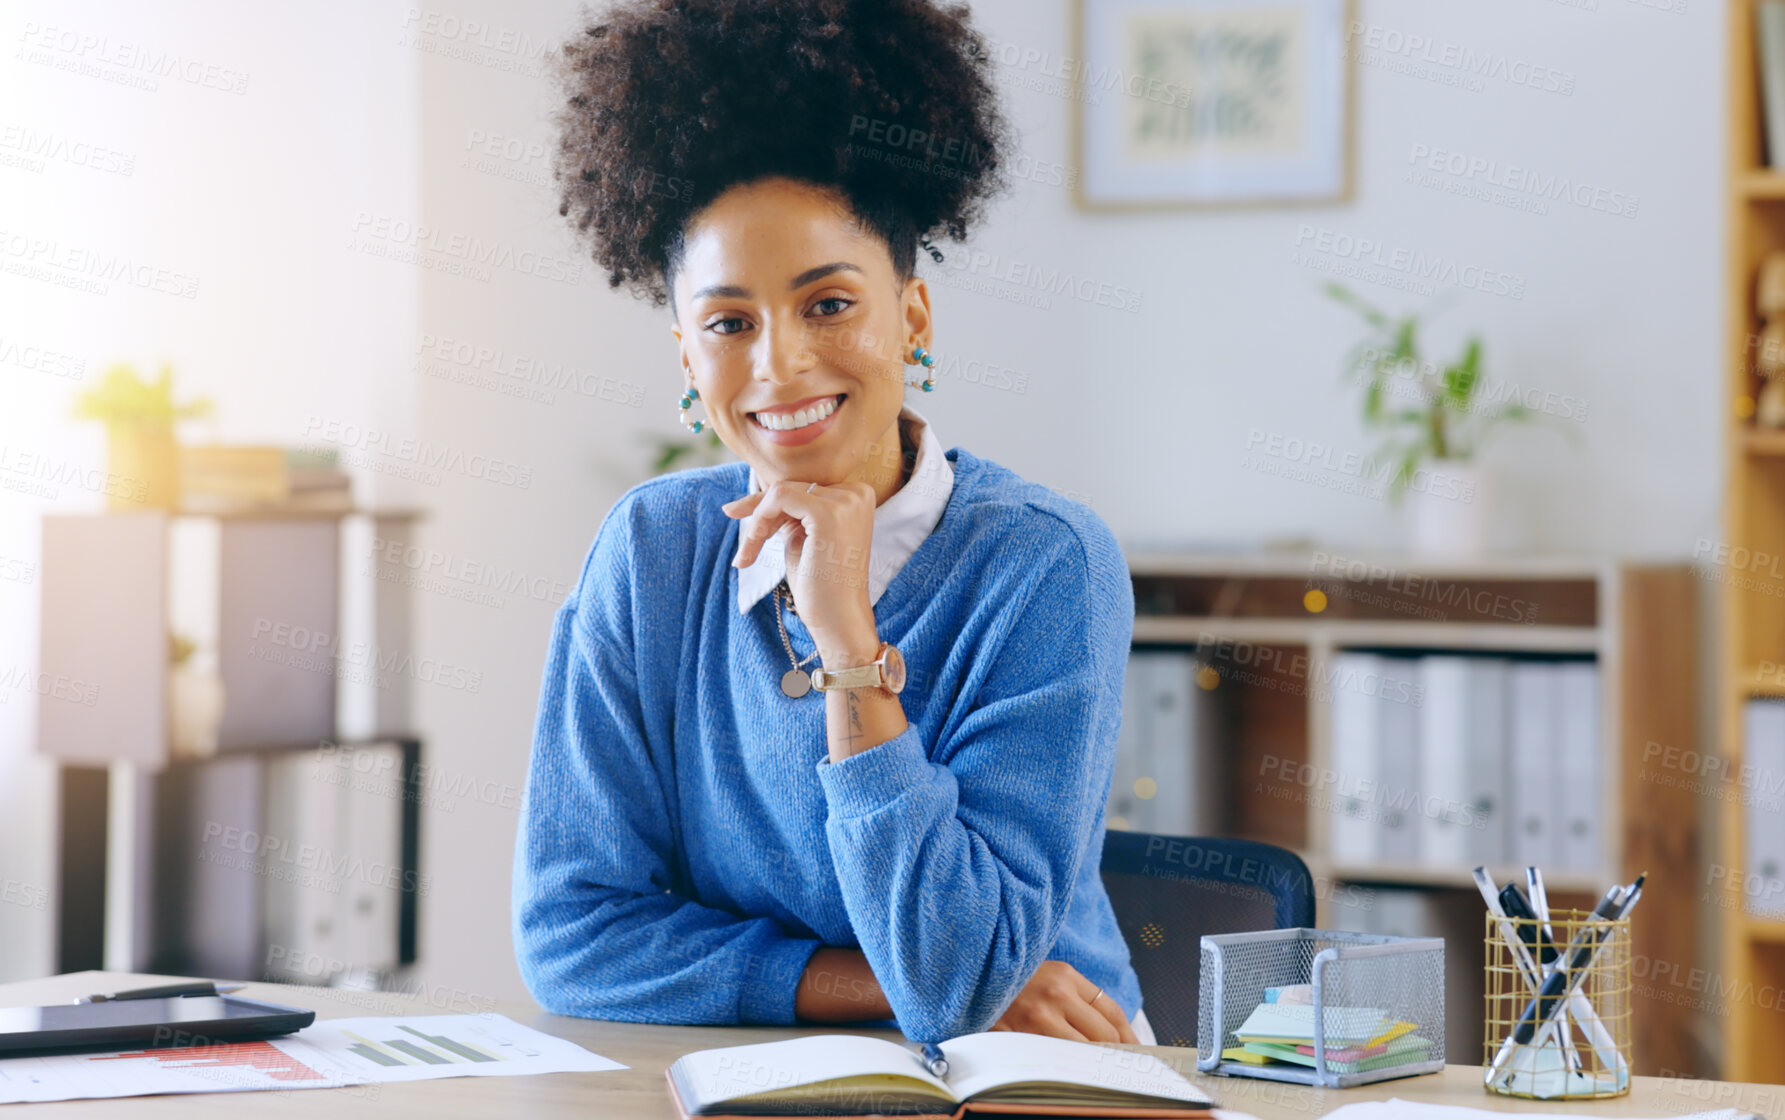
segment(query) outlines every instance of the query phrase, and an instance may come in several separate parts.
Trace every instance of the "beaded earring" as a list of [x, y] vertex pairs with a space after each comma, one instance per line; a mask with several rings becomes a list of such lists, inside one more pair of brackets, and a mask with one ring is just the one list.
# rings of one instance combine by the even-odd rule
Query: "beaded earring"
[[689, 410], [694, 401], [699, 400], [699, 390], [690, 384], [685, 390], [680, 402], [678, 416], [679, 421], [684, 428], [694, 434], [700, 434], [710, 426], [705, 419], [690, 419]]
[[[935, 358], [924, 347], [916, 347], [912, 358], [907, 360], [906, 364], [921, 364], [927, 371], [935, 365]], [[935, 384], [934, 377], [927, 374], [922, 381], [909, 379], [905, 382], [909, 387], [918, 388], [925, 392], [932, 392]]]

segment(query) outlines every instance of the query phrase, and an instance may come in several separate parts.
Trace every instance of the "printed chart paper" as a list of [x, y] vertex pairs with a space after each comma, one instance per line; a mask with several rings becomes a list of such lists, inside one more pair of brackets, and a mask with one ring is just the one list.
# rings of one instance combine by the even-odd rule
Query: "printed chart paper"
[[335, 1087], [465, 1076], [513, 1076], [558, 1072], [597, 1072], [629, 1068], [574, 1044], [529, 1028], [498, 1014], [348, 1018], [320, 1020], [296, 1034], [265, 1040], [113, 1052], [0, 1059], [0, 1104], [161, 1094]]

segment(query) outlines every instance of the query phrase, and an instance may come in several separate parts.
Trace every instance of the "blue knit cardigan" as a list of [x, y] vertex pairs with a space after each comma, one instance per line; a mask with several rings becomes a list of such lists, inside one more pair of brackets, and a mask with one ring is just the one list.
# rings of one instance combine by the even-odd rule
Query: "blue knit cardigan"
[[[793, 1024], [797, 982], [820, 945], [860, 947], [907, 1038], [931, 1042], [990, 1028], [1044, 959], [1068, 961], [1134, 1017], [1140, 988], [1098, 871], [1134, 612], [1127, 562], [1108, 527], [1089, 509], [958, 447], [947, 451], [956, 481], [942, 518], [874, 605], [879, 634], [906, 657], [905, 732], [843, 762], [829, 763], [822, 692], [790, 700], [778, 687], [788, 666], [769, 597], [741, 616], [736, 609], [738, 524], [718, 507], [746, 492], [748, 466], [739, 462], [671, 474], [633, 486], [604, 517], [575, 589], [556, 615], [547, 657], [514, 864], [513, 933], [521, 973], [534, 996], [549, 1012], [622, 1021], [698, 1024]], [[792, 613], [785, 620], [797, 656], [813, 650], [810, 634]]]

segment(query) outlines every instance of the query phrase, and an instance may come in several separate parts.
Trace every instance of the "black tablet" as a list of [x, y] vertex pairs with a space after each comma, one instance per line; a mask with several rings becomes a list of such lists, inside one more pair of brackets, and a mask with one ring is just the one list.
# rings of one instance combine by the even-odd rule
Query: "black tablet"
[[188, 996], [175, 998], [143, 999], [36, 1007], [0, 1008], [0, 1055], [65, 1048], [116, 1047], [184, 1047], [271, 1037], [290, 1033], [312, 1024], [316, 1012], [230, 996]]

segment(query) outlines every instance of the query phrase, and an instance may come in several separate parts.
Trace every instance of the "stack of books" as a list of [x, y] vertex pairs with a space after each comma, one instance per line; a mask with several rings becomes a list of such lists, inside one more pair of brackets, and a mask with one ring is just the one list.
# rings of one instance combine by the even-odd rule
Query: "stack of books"
[[338, 468], [335, 451], [269, 446], [210, 445], [180, 448], [182, 511], [192, 513], [314, 512], [347, 512], [353, 508], [350, 476]]
[[[1394, 1018], [1382, 1009], [1355, 1007], [1326, 1007], [1323, 1015], [1326, 1071], [1334, 1073], [1356, 1073], [1424, 1061], [1432, 1043], [1417, 1034], [1417, 1024]], [[1315, 1009], [1307, 1004], [1261, 1003], [1234, 1034], [1241, 1045], [1223, 1051], [1224, 1058], [1260, 1065], [1281, 1061], [1311, 1067], [1317, 1066], [1314, 1042]]]

